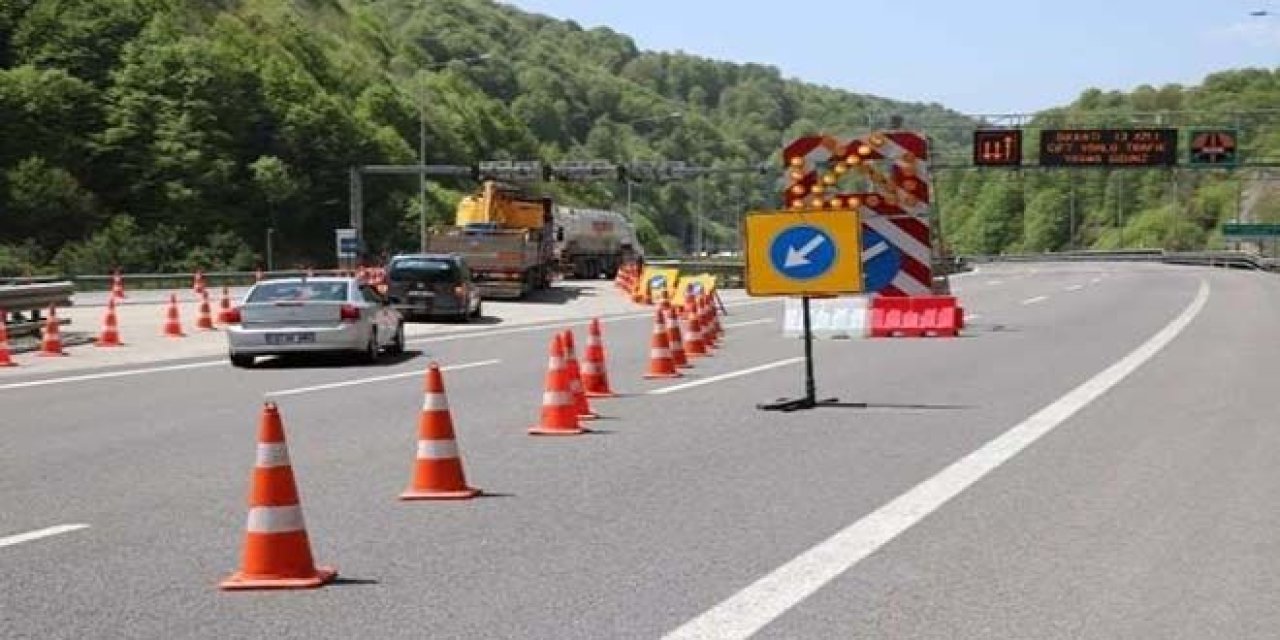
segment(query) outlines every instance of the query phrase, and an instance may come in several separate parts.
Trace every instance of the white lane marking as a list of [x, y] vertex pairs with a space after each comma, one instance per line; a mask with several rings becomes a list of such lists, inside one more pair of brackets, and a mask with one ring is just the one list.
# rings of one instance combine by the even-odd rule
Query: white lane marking
[[768, 318], [754, 320], [722, 325], [725, 329], [732, 328], [736, 328], [757, 325], [773, 323], [774, 319]]
[[0, 547], [5, 547], [71, 532], [83, 529], [89, 528], [89, 524], [65, 524], [0, 538]]
[[986, 284], [991, 285], [998, 285], [1003, 284], [1003, 280], [990, 280], [986, 282]]
[[1021, 305], [1032, 305], [1040, 303], [1045, 301], [1050, 298], [1047, 296], [1037, 296], [1022, 301]]
[[1092, 285], [1093, 284], [1098, 284], [1102, 282], [1102, 278], [1098, 277], [1099, 278], [1094, 278], [1090, 281]]
[[1196, 297], [1181, 314], [1135, 350], [1057, 400], [968, 455], [800, 555], [665, 636], [663, 640], [722, 639], [746, 639], [920, 521], [1047, 434], [1133, 373], [1168, 345], [1198, 316], [1209, 298], [1209, 284], [1202, 280]]
[[714, 376], [698, 380], [649, 391], [648, 395], [660, 395], [672, 393], [717, 382], [744, 376], [772, 369], [804, 362], [804, 357], [795, 357], [758, 366]]
[[[575, 320], [563, 321], [552, 321], [542, 324], [484, 331], [469, 332], [419, 338], [407, 340], [407, 344], [419, 344], [450, 341], [463, 339], [504, 335], [573, 327], [590, 322], [590, 316]], [[643, 312], [600, 317], [601, 322], [608, 323], [619, 321], [644, 318], [651, 320], [654, 316], [654, 310], [650, 310]], [[765, 304], [778, 301], [774, 300], [758, 300], [740, 301], [726, 304], [726, 308], [733, 308]]]
[[224, 360], [217, 360], [167, 366], [107, 372], [11, 383], [0, 385], [0, 391], [36, 387], [56, 384], [107, 379], [155, 373], [162, 373], [228, 365]]
[[[0, 384], [0, 391], [38, 387], [51, 385], [108, 379], [221, 366], [229, 366], [225, 358], [184, 364], [124, 370]], [[575, 326], [583, 322], [590, 322], [588, 317], [574, 321], [566, 321], [550, 324], [540, 324], [508, 329], [467, 331], [441, 336], [435, 336], [406, 340], [407, 344], [417, 344], [479, 338], [487, 338], [493, 336]], [[601, 317], [601, 321], [606, 323], [624, 320], [653, 317], [653, 311], [647, 312]], [[778, 302], [774, 299], [736, 301], [725, 304], [726, 308], [735, 308], [761, 305]]]
[[965, 318], [967, 322], [968, 321], [975, 321], [981, 319], [983, 316], [980, 314], [966, 314]]
[[1065, 288], [1065, 291], [1072, 292], [1079, 291], [1083, 289], [1084, 285], [1075, 284], [1077, 285], [1072, 285]]
[[[339, 388], [412, 377], [420, 377], [424, 375], [424, 371], [417, 370], [407, 372], [343, 381], [306, 387], [266, 392], [265, 397], [279, 397], [302, 394]], [[499, 364], [501, 360], [494, 359], [441, 367], [441, 371], [454, 371]]]

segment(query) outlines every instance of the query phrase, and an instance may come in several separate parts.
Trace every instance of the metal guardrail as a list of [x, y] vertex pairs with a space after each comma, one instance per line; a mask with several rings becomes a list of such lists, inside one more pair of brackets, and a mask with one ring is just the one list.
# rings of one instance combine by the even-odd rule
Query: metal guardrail
[[[154, 289], [178, 289], [190, 287], [194, 284], [195, 273], [175, 273], [171, 274], [121, 274], [126, 291], [133, 289], [149, 290]], [[257, 278], [257, 272], [229, 271], [227, 272], [204, 272], [206, 285], [210, 287], [253, 285]], [[113, 275], [80, 275], [71, 277], [76, 291], [110, 291], [112, 284]], [[300, 277], [308, 274], [308, 270], [281, 270], [261, 273], [264, 279], [269, 278]], [[315, 269], [310, 271], [311, 276], [337, 275], [340, 271], [334, 270]]]
[[69, 281], [31, 284], [11, 285], [0, 285], [0, 309], [4, 310], [4, 317], [0, 319], [17, 334], [33, 331], [39, 328], [42, 311], [52, 306], [63, 307], [70, 306], [74, 285]]
[[1234, 251], [1171, 252], [1158, 249], [1134, 249], [1107, 251], [1083, 251], [1039, 254], [991, 255], [965, 256], [965, 260], [973, 263], [1028, 262], [1142, 262], [1274, 271], [1280, 266], [1275, 259], [1267, 258], [1250, 252]]

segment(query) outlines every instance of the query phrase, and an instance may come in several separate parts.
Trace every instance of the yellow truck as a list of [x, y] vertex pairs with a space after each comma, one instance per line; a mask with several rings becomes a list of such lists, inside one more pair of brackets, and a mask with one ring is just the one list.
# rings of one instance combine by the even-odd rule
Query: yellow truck
[[551, 199], [529, 196], [515, 188], [493, 181], [484, 181], [477, 193], [464, 197], [457, 207], [454, 226], [433, 228], [427, 238], [427, 251], [433, 253], [455, 253], [464, 258], [483, 297], [515, 299], [550, 285], [556, 265], [553, 208]]

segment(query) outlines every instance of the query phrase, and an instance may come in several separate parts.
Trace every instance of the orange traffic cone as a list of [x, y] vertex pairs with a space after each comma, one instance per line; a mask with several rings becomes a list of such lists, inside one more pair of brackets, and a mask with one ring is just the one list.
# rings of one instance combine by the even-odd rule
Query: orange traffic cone
[[658, 309], [655, 314], [655, 323], [651, 339], [650, 356], [648, 372], [643, 376], [648, 379], [663, 378], [675, 378], [684, 376], [676, 370], [676, 366], [671, 353], [663, 310]]
[[112, 347], [123, 346], [119, 333], [118, 320], [116, 312], [116, 303], [114, 299], [109, 299], [107, 309], [105, 313], [102, 332], [94, 344], [100, 347]]
[[704, 295], [699, 297], [698, 302], [698, 311], [703, 328], [703, 337], [705, 345], [709, 350], [714, 349], [719, 347], [719, 337], [714, 324], [714, 312], [706, 296]]
[[618, 395], [611, 390], [606, 369], [606, 357], [601, 332], [599, 320], [593, 318], [589, 326], [585, 357], [582, 367], [582, 377], [584, 389], [588, 397], [600, 398], [605, 397], [613, 397]]
[[281, 418], [275, 404], [268, 401], [264, 406], [260, 421], [255, 468], [252, 473], [248, 516], [241, 569], [219, 584], [220, 588], [230, 590], [311, 588], [320, 586], [334, 578], [338, 572], [331, 567], [315, 567], [290, 461]]
[[112, 280], [112, 288], [110, 294], [110, 298], [116, 300], [122, 300], [126, 298], [124, 290], [123, 279], [118, 269], [113, 275]]
[[471, 499], [482, 492], [467, 485], [454, 433], [452, 420], [441, 372], [437, 363], [431, 362], [425, 378], [424, 403], [419, 419], [417, 449], [413, 476], [410, 486], [399, 496], [401, 500], [444, 500]]
[[199, 308], [199, 313], [196, 326], [199, 330], [210, 331], [215, 330], [212, 316], [208, 293], [206, 289], [200, 293], [201, 297], [201, 302]]
[[571, 330], [565, 330], [562, 334], [565, 347], [566, 368], [568, 375], [570, 390], [574, 397], [575, 407], [579, 420], [591, 420], [601, 417], [596, 413], [592, 411], [585, 390], [580, 366], [576, 356], [576, 350], [575, 339]]
[[222, 324], [229, 324], [232, 318], [232, 307], [228, 287], [223, 285], [219, 305], [219, 312], [217, 317], [217, 321]]
[[180, 323], [178, 306], [177, 305], [176, 294], [171, 294], [166, 316], [166, 322], [163, 328], [163, 335], [176, 338], [185, 337]]
[[6, 324], [7, 314], [5, 310], [0, 309], [0, 367], [10, 367], [17, 366], [17, 363], [12, 360], [8, 338]]
[[545, 381], [541, 419], [540, 424], [529, 429], [529, 434], [540, 435], [556, 435], [563, 436], [584, 434], [588, 431], [581, 426], [578, 419], [576, 405], [570, 389], [565, 360], [565, 351], [562, 335], [556, 334], [551, 343], [549, 363]]
[[202, 270], [197, 270], [194, 276], [193, 290], [198, 296], [206, 292], [206, 284], [204, 275]]
[[68, 354], [63, 350], [63, 346], [60, 336], [60, 324], [56, 316], [56, 306], [50, 305], [44, 329], [41, 346], [38, 356], [44, 357], [67, 356]]
[[714, 294], [706, 293], [704, 299], [710, 325], [717, 339], [725, 334], [719, 319], [720, 315], [719, 309]]
[[690, 297], [686, 305], [686, 314], [689, 325], [689, 330], [684, 343], [684, 349], [689, 357], [705, 357], [710, 355], [704, 341], [704, 330], [697, 313], [696, 300]]
[[690, 368], [693, 366], [689, 361], [686, 355], [683, 344], [684, 341], [678, 317], [674, 310], [671, 306], [664, 304], [667, 330], [667, 335], [673, 362], [677, 368]]

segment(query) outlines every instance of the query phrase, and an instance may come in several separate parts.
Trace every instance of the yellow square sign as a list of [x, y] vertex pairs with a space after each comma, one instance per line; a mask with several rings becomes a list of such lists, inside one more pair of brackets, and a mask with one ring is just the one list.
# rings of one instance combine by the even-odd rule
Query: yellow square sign
[[827, 211], [789, 211], [752, 213], [747, 216], [745, 227], [746, 251], [746, 287], [750, 296], [830, 295], [860, 293], [863, 289], [861, 250], [861, 224], [857, 212], [850, 210]]

